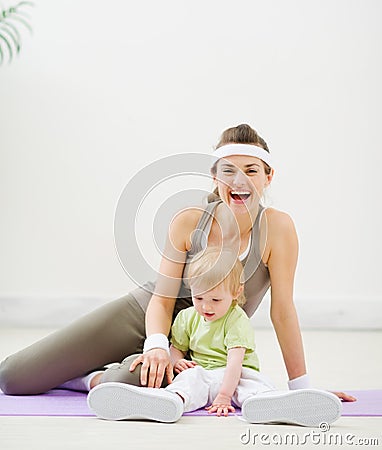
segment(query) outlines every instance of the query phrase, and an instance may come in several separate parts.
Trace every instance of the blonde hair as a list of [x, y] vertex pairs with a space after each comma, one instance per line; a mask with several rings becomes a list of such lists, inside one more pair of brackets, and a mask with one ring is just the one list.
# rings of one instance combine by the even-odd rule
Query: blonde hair
[[[240, 124], [238, 126], [226, 129], [222, 134], [218, 144], [215, 149], [227, 144], [234, 143], [250, 144], [258, 146], [269, 152], [269, 149], [264, 139], [252, 128], [247, 124]], [[208, 203], [216, 201], [220, 199], [218, 192], [218, 188], [214, 189], [213, 193], [209, 194], [207, 198]], [[264, 169], [266, 174], [269, 175], [271, 172], [271, 167], [263, 161]], [[217, 161], [211, 168], [211, 174], [216, 177], [217, 171]]]
[[[243, 282], [243, 266], [235, 253], [228, 249], [223, 249], [219, 247], [209, 247], [195, 255], [188, 266], [187, 271], [188, 284], [191, 289], [200, 293], [208, 291], [215, 288], [222, 283], [230, 291], [233, 296], [237, 294]], [[245, 304], [246, 300], [243, 290], [233, 301], [241, 306]]]

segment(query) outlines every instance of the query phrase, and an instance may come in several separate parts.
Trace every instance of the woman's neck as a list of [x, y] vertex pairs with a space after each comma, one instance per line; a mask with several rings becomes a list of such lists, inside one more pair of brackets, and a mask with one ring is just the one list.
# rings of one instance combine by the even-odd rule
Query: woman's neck
[[258, 206], [256, 210], [257, 211], [251, 211], [244, 214], [234, 215], [235, 218], [239, 228], [240, 236], [244, 236], [249, 235], [252, 229], [258, 213]]
[[[242, 214], [235, 214], [228, 206], [223, 203], [219, 205], [221, 208], [221, 215], [217, 214], [218, 217], [215, 217], [221, 229], [221, 232], [225, 238], [226, 237], [230, 239], [239, 237], [242, 239], [244, 239], [250, 235], [252, 229], [258, 213], [259, 209], [259, 205], [246, 212]], [[222, 220], [219, 220], [221, 216]]]

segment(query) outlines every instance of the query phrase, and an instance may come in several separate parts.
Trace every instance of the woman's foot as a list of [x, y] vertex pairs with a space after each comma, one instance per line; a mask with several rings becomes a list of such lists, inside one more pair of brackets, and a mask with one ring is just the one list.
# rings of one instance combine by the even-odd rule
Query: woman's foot
[[94, 371], [85, 375], [69, 380], [57, 387], [59, 388], [77, 391], [89, 392], [95, 385], [99, 384], [100, 380], [104, 373], [104, 371]]
[[161, 389], [143, 387], [139, 387], [123, 383], [113, 382], [108, 382], [100, 384], [90, 391], [87, 400], [89, 408], [99, 417], [108, 420], [143, 419], [161, 422], [176, 422], [182, 415], [184, 411], [183, 402], [177, 394]]
[[341, 416], [342, 406], [341, 402], [337, 396], [329, 392], [312, 389], [303, 389], [284, 392], [272, 391], [253, 396], [244, 401], [242, 407], [242, 415], [245, 420], [252, 423], [266, 423], [275, 422], [314, 427], [318, 427], [323, 422], [330, 424], [336, 420]]

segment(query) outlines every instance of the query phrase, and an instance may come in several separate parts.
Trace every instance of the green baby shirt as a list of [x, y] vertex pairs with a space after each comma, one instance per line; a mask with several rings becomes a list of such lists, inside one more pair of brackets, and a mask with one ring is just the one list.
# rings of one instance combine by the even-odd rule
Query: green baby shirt
[[230, 307], [227, 313], [221, 318], [215, 321], [209, 322], [205, 320], [202, 316], [198, 314], [194, 307], [187, 308], [180, 311], [175, 320], [171, 330], [172, 334], [171, 341], [174, 347], [184, 352], [189, 351], [192, 360], [196, 362], [201, 366], [209, 370], [226, 366], [228, 350], [234, 347], [245, 347], [246, 351], [243, 362], [243, 366], [259, 371], [259, 364], [257, 356], [255, 352], [254, 331], [251, 325], [249, 318], [240, 306], [236, 305]]

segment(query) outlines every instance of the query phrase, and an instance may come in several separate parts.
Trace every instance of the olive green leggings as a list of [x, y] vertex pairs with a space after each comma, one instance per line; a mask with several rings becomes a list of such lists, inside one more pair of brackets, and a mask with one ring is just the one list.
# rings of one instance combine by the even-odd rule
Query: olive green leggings
[[[138, 365], [133, 372], [130, 372], [130, 366], [133, 361], [139, 356], [139, 354], [135, 354], [127, 357], [120, 364], [115, 364], [106, 370], [102, 376], [100, 381], [101, 383], [110, 382], [120, 382], [134, 385], [138, 386], [142, 386], [140, 382], [140, 376], [141, 364]], [[165, 373], [162, 383], [161, 387], [165, 387], [168, 386], [167, 378]]]
[[105, 372], [101, 381], [121, 381], [139, 384], [140, 365], [130, 379], [126, 380], [129, 375], [126, 364], [132, 362], [132, 357], [126, 360], [127, 356], [142, 352], [145, 335], [145, 313], [132, 295], [129, 294], [119, 299], [111, 302], [80, 318], [71, 324], [51, 334], [39, 341], [5, 359], [0, 366], [0, 389], [6, 394], [17, 395], [39, 394], [58, 386], [69, 380], [83, 375], [108, 364], [125, 360], [120, 366], [115, 366]]

